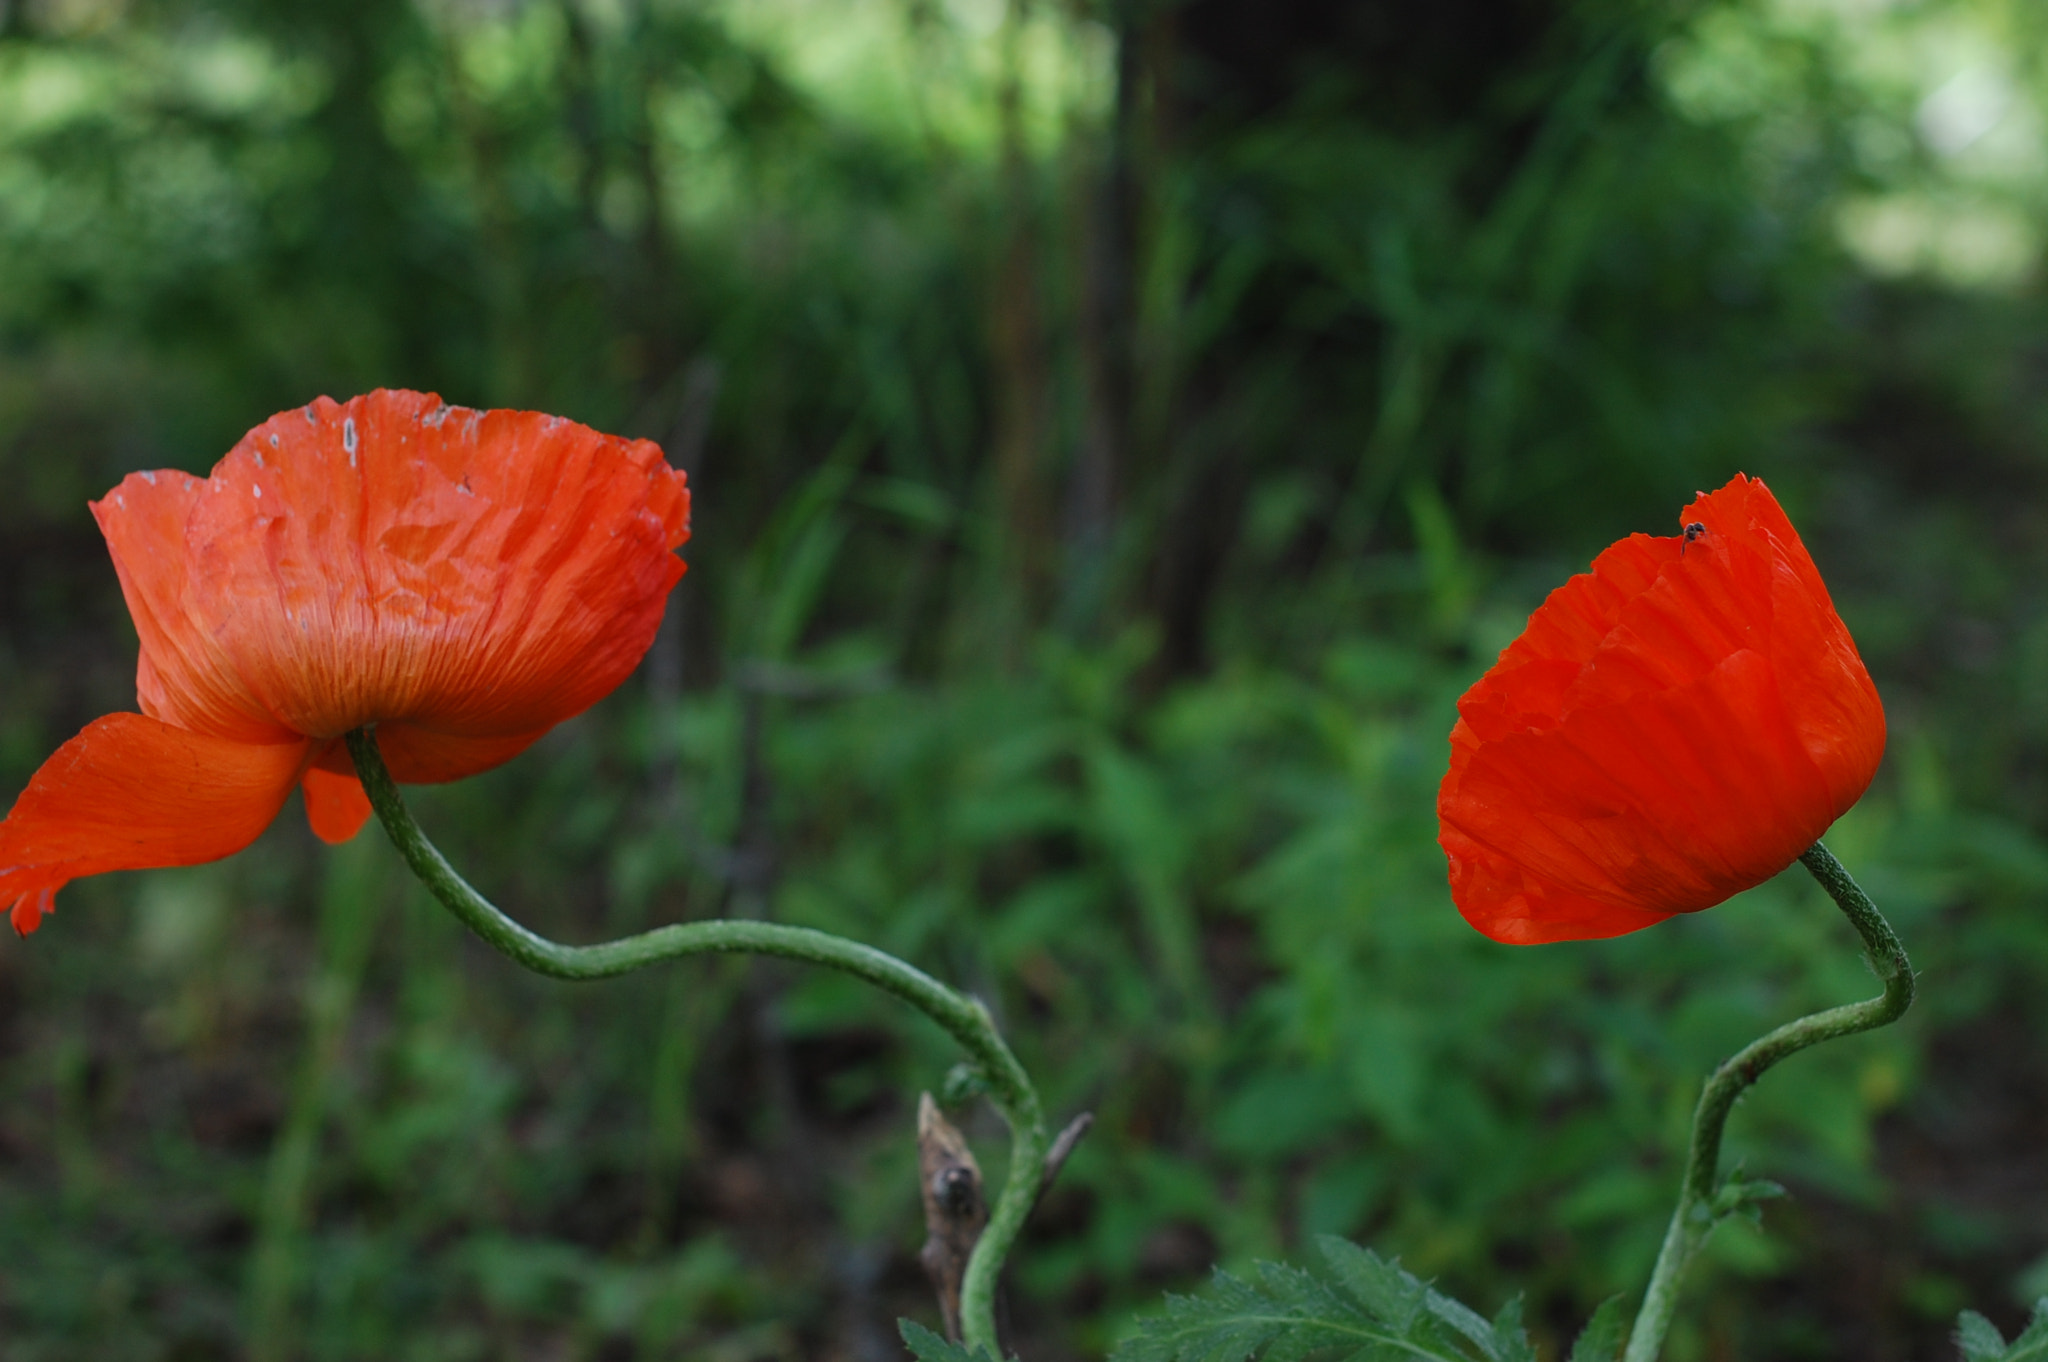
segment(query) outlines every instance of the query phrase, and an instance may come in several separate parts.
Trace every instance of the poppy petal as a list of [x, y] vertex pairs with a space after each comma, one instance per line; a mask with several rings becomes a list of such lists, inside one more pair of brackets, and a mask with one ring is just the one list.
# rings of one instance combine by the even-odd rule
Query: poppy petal
[[405, 783], [439, 783], [457, 780], [495, 767], [515, 757], [547, 733], [545, 728], [525, 733], [483, 737], [437, 732], [421, 725], [398, 723], [378, 726], [379, 747], [395, 780]]
[[1804, 545], [1764, 482], [1738, 474], [1721, 490], [1702, 494], [1681, 514], [1682, 535], [1664, 539], [1636, 535], [1613, 546], [1548, 598], [1519, 637], [1461, 699], [1448, 770], [1439, 791], [1440, 840], [1449, 857], [1454, 901], [1474, 927], [1502, 941], [1529, 942], [1612, 935], [1717, 903], [1781, 871], [1863, 795], [1882, 757], [1886, 729], [1880, 699]]
[[54, 913], [55, 886], [46, 886], [40, 889], [23, 894], [13, 902], [9, 911], [10, 923], [19, 936], [26, 936], [37, 930], [43, 917]]
[[410, 723], [453, 738], [527, 740], [613, 690], [649, 647], [682, 564], [672, 551], [687, 538], [688, 492], [651, 442], [619, 439], [540, 413], [453, 409], [424, 394], [380, 390], [340, 405], [324, 399], [258, 426], [222, 461], [191, 509], [189, 595], [219, 647], [265, 710], [295, 732], [330, 738], [368, 721]]
[[355, 837], [374, 810], [358, 778], [351, 774], [339, 774], [313, 766], [306, 771], [302, 784], [308, 822], [313, 832], [323, 841], [330, 844], [343, 844]]
[[1827, 785], [1837, 817], [1855, 804], [1867, 788], [1882, 757], [1887, 731], [1881, 699], [1814, 565], [1775, 502], [1766, 495], [1752, 500], [1755, 523], [1768, 528], [1779, 551], [1770, 589], [1773, 616], [1780, 639], [1776, 667], [1793, 725]]
[[1579, 665], [1589, 661], [1618, 622], [1626, 605], [1656, 580], [1664, 566], [1681, 558], [1679, 541], [1637, 533], [1612, 545], [1595, 559], [1589, 572], [1575, 575], [1550, 593], [1523, 633], [1502, 654], [1501, 663], [1510, 666], [1539, 659], [1568, 661]]
[[1686, 557], [1666, 564], [1653, 579], [1623, 606], [1607, 636], [1589, 659], [1562, 707], [1567, 714], [1576, 706], [1612, 704], [1637, 695], [1683, 685], [1702, 677], [1740, 651], [1770, 654], [1774, 640], [1770, 610], [1771, 562], [1753, 546], [1739, 541], [1703, 541], [1690, 545]]
[[[1673, 915], [1575, 893], [1531, 874], [1513, 861], [1446, 825], [1441, 842], [1450, 858], [1452, 895], [1469, 922], [1489, 937], [1507, 944], [1526, 945], [1556, 941], [1599, 939], [1627, 934], [1660, 922]], [[1485, 905], [1467, 911], [1466, 905]]]
[[[473, 737], [442, 733], [415, 724], [388, 722], [377, 725], [378, 749], [395, 782], [403, 784], [429, 784], [453, 781], [494, 768], [519, 754], [548, 732], [547, 728], [499, 737]], [[314, 763], [317, 768], [354, 779], [354, 767], [348, 749], [341, 741], [328, 744]]]
[[[1767, 661], [1747, 650], [1689, 685], [1574, 714], [1550, 733], [1517, 735], [1468, 748], [1447, 779], [1438, 807], [1445, 831], [1520, 869], [1519, 878], [1498, 870], [1466, 872], [1467, 887], [1482, 897], [1457, 899], [1469, 922], [1498, 940], [1530, 941], [1582, 935], [1569, 922], [1531, 922], [1523, 916], [1550, 902], [1581, 918], [1588, 900], [1665, 915], [1708, 907], [1777, 873], [1820, 835], [1833, 817], [1825, 786], [1788, 720]], [[1725, 760], [1726, 734], [1744, 734], [1741, 761]]]
[[187, 534], [191, 515], [209, 483], [174, 469], [131, 474], [106, 497], [89, 505], [106, 539], [141, 644], [137, 672], [138, 701], [145, 714], [184, 729], [255, 743], [289, 742], [298, 736], [269, 713], [236, 671], [203, 617], [193, 614]]
[[0, 826], [0, 902], [13, 901], [17, 930], [32, 930], [56, 890], [73, 878], [110, 871], [188, 865], [219, 859], [244, 848], [269, 825], [302, 775], [310, 753], [307, 743], [251, 744], [181, 729], [143, 715], [119, 713], [97, 719], [43, 763]]

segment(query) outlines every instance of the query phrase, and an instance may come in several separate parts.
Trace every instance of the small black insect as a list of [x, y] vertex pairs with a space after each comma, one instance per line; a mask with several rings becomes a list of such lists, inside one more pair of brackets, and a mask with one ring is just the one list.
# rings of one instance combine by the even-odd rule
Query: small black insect
[[1681, 545], [1681, 556], [1683, 556], [1686, 547], [1706, 533], [1707, 528], [1702, 522], [1688, 523], [1684, 528], [1683, 541]]

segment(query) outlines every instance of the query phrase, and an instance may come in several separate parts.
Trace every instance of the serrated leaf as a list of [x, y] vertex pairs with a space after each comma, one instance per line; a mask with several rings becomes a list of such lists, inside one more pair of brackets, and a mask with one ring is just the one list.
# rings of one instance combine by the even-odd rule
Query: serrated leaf
[[909, 1319], [899, 1319], [899, 1334], [918, 1362], [992, 1362], [986, 1350], [978, 1348], [971, 1351], [962, 1345], [945, 1339]]
[[[1502, 1311], [1500, 1328], [1427, 1286], [1397, 1265], [1344, 1240], [1324, 1238], [1320, 1243], [1327, 1266], [1321, 1274], [1277, 1263], [1257, 1263], [1244, 1278], [1219, 1270], [1204, 1289], [1193, 1296], [1167, 1298], [1162, 1314], [1142, 1322], [1113, 1352], [1114, 1362], [1305, 1362], [1312, 1358], [1362, 1362], [1475, 1362], [1475, 1354], [1492, 1362], [1534, 1362], [1515, 1302]], [[1453, 1327], [1470, 1342], [1458, 1342]]]
[[1494, 1350], [1490, 1355], [1500, 1362], [1538, 1362], [1523, 1322], [1523, 1298], [1518, 1294], [1507, 1301], [1497, 1313], [1491, 1324]]
[[1418, 1278], [1367, 1249], [1333, 1235], [1320, 1235], [1315, 1241], [1335, 1282], [1371, 1316], [1405, 1333], [1423, 1309], [1429, 1290]]
[[2007, 1345], [2001, 1332], [1984, 1316], [1974, 1311], [1964, 1310], [1959, 1317], [1954, 1340], [1965, 1362], [2002, 1362], [2007, 1356]]
[[1579, 1335], [1570, 1354], [1569, 1362], [1615, 1362], [1626, 1339], [1628, 1328], [1624, 1296], [1615, 1295], [1602, 1302]]
[[2034, 1312], [2027, 1326], [2008, 1348], [2004, 1356], [2005, 1362], [2048, 1362], [2048, 1296], [2035, 1302]]
[[1492, 1326], [1480, 1315], [1456, 1300], [1431, 1290], [1427, 1293], [1426, 1306], [1431, 1315], [1447, 1324], [1479, 1347], [1484, 1356], [1497, 1362], [1499, 1355]]

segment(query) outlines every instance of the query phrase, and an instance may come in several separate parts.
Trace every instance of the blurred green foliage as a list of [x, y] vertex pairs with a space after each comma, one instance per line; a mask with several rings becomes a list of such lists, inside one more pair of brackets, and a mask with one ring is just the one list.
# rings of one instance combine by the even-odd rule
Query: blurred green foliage
[[[204, 468], [273, 409], [389, 383], [660, 438], [698, 490], [692, 568], [642, 678], [502, 771], [418, 798], [422, 819], [482, 889], [541, 930], [580, 941], [690, 914], [763, 913], [868, 939], [988, 998], [1058, 1114], [1099, 1113], [1014, 1265], [1016, 1347], [1030, 1361], [1101, 1355], [1162, 1292], [1333, 1233], [1359, 1238], [1490, 1312], [1520, 1290], [1537, 1347], [1557, 1356], [1598, 1302], [1646, 1278], [1699, 1077], [1753, 1033], [1873, 986], [1822, 895], [1791, 876], [1706, 914], [1618, 941], [1517, 951], [1478, 938], [1449, 906], [1432, 814], [1455, 698], [1562, 576], [1741, 469], [1767, 477], [1805, 530], [1886, 696], [1894, 733], [1878, 787], [1829, 839], [1896, 921], [1923, 972], [1922, 1005], [1897, 1030], [1798, 1056], [1742, 1105], [1729, 1152], [1795, 1195], [1716, 1240], [1672, 1340], [1673, 1358], [1937, 1356], [1962, 1305], [2016, 1332], [2048, 1272], [2048, 914], [2048, 406], [2042, 399], [2043, 39], [2019, 3], [1549, 0], [1431, 5], [1017, 0], [0, 0], [0, 784], [11, 791], [85, 719], [132, 704], [133, 636], [84, 503], [134, 467]], [[10, 1360], [900, 1357], [893, 1318], [933, 1315], [917, 1272], [913, 1102], [955, 1059], [938, 1033], [844, 979], [724, 962], [580, 990], [520, 976], [441, 918], [374, 839], [330, 853], [291, 819], [223, 866], [78, 883], [42, 935], [0, 951], [0, 1346]]]

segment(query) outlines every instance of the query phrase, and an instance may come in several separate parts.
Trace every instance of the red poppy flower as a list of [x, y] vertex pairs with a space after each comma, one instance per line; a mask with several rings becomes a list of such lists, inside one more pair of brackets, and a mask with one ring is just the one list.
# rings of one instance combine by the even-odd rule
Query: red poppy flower
[[399, 782], [446, 782], [499, 765], [618, 686], [652, 644], [668, 593], [685, 569], [674, 551], [688, 538], [689, 492], [653, 442], [618, 439], [543, 413], [451, 408], [432, 395], [383, 389], [338, 405], [327, 399], [276, 416], [247, 435], [203, 480], [175, 471], [133, 473], [92, 509], [106, 538], [141, 642], [137, 676], [140, 712], [99, 718], [43, 764], [0, 827], [0, 896], [18, 933], [33, 931], [65, 882], [105, 871], [193, 864], [225, 857], [252, 842], [300, 787], [314, 832], [331, 843], [352, 838], [371, 811], [341, 737], [375, 721], [381, 753]]
[[1452, 897], [1468, 922], [1495, 940], [1520, 944], [1614, 936], [1713, 905], [1782, 871], [1862, 796], [1882, 756], [1886, 728], [1880, 699], [1805, 547], [1763, 482], [1739, 475], [1722, 490], [1697, 496], [1671, 539], [1638, 534], [1612, 546], [1546, 600], [1522, 634], [1460, 701], [1450, 766], [1439, 792], [1440, 842], [1449, 856]]

